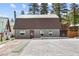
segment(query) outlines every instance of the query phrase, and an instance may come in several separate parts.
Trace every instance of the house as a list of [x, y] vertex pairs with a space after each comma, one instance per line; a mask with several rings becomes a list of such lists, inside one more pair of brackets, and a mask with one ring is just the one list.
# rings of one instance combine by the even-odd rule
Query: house
[[10, 37], [11, 31], [9, 20], [7, 17], [0, 17], [0, 36], [5, 38]]
[[26, 39], [30, 38], [34, 38], [47, 37], [59, 37], [60, 35], [60, 30], [61, 26], [59, 18], [56, 14], [51, 14], [53, 15], [23, 15], [17, 16], [15, 22], [14, 26], [15, 34], [15, 38], [20, 39], [25, 39], [28, 38]]

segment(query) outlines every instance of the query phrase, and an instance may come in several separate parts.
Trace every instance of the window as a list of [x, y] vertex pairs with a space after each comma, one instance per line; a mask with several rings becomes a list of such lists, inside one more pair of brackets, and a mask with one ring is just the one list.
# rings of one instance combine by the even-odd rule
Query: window
[[25, 33], [25, 31], [23, 29], [21, 32], [20, 30], [20, 35], [24, 35]]
[[51, 31], [48, 33], [50, 35], [48, 36], [52, 36], [53, 33]]
[[40, 31], [40, 35], [43, 36], [44, 36], [44, 32], [42, 31]]
[[20, 35], [24, 35], [24, 33], [20, 33]]
[[42, 37], [44, 34], [41, 34]]

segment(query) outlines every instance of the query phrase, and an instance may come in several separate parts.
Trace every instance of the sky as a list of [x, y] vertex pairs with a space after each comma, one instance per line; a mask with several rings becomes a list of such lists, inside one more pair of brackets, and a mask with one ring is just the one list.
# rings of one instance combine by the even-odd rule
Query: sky
[[13, 18], [13, 11], [16, 10], [17, 14], [18, 15], [19, 15], [21, 10], [25, 10], [27, 12], [29, 8], [27, 2], [26, 4], [22, 3], [24, 4], [17, 3], [15, 4], [5, 3], [0, 3], [0, 16], [9, 17], [9, 18]]
[[[18, 16], [19, 15], [20, 15], [21, 10], [25, 10], [26, 14], [28, 13], [29, 5], [28, 7], [29, 3], [13, 3], [15, 4], [11, 3], [0, 3], [0, 16], [5, 17], [9, 17], [10, 19], [13, 18], [14, 14], [13, 16], [13, 11], [16, 10]], [[49, 3], [48, 2], [49, 6], [49, 9], [51, 9], [51, 6], [50, 8], [51, 4]], [[39, 3], [39, 5], [40, 5], [40, 4]]]

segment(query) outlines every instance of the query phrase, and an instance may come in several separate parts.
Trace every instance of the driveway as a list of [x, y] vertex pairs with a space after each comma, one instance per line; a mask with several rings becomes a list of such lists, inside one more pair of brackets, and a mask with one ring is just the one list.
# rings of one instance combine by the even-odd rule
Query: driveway
[[79, 39], [30, 39], [32, 40], [28, 39], [19, 39], [21, 40], [17, 39], [16, 40], [8, 42], [2, 45], [0, 45], [0, 55], [5, 56], [3, 55], [10, 56], [79, 56]]
[[52, 40], [31, 40], [29, 44], [28, 43], [28, 47], [27, 45], [24, 50], [21, 54], [23, 56], [79, 56], [79, 40], [77, 39], [78, 40], [71, 39], [73, 40], [69, 39], [66, 39], [62, 40], [64, 39], [56, 40], [50, 39]]
[[18, 39], [18, 40], [9, 41], [6, 43], [0, 45], [0, 56], [4, 56], [11, 55], [14, 53], [11, 51], [18, 50], [16, 48], [20, 47], [27, 43], [28, 42], [30, 41], [28, 40], [22, 40]]

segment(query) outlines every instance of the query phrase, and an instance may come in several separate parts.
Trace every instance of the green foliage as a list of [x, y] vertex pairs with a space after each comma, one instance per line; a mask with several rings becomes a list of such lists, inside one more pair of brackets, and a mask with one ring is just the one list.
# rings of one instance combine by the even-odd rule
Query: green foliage
[[29, 6], [30, 6], [29, 10], [29, 14], [39, 14], [39, 7], [37, 3], [30, 3]]
[[75, 25], [76, 24], [79, 22], [78, 19], [79, 19], [78, 10], [78, 4], [74, 3], [72, 3], [71, 5], [70, 3], [71, 9], [71, 14], [69, 14], [73, 17], [71, 19], [73, 24]]
[[62, 14], [61, 13], [65, 12], [63, 11], [67, 12], [63, 9], [67, 9], [67, 7], [66, 3], [52, 3], [52, 11], [50, 12], [54, 11], [54, 13], [58, 15], [60, 19], [61, 22], [62, 20], [61, 16]]
[[[51, 15], [52, 13], [57, 14], [59, 16], [61, 22], [64, 21], [64, 22], [67, 22], [70, 23], [70, 24], [73, 23], [73, 24], [78, 24], [79, 23], [79, 20], [78, 20], [79, 19], [79, 7], [78, 4], [75, 3], [70, 4], [70, 10], [68, 10], [67, 5], [66, 3], [52, 3], [51, 7], [53, 8], [51, 9]], [[48, 3], [41, 3], [41, 5], [40, 6], [37, 3], [31, 3], [29, 6], [31, 7], [29, 8], [29, 14], [48, 14]], [[63, 13], [67, 13], [65, 16], [62, 16], [63, 15]], [[25, 14], [22, 12], [22, 14]], [[62, 16], [62, 17], [61, 17]]]
[[47, 14], [48, 12], [48, 3], [41, 3], [41, 5], [40, 10], [41, 8], [40, 14]]
[[[75, 21], [73, 18], [71, 19], [73, 23], [78, 24], [79, 22], [79, 15], [75, 15], [74, 18], [75, 16]], [[73, 17], [73, 16], [72, 15], [72, 17]]]
[[53, 3], [52, 6], [53, 4], [52, 8], [53, 6], [54, 13], [56, 13], [59, 17], [60, 15], [60, 3]]

